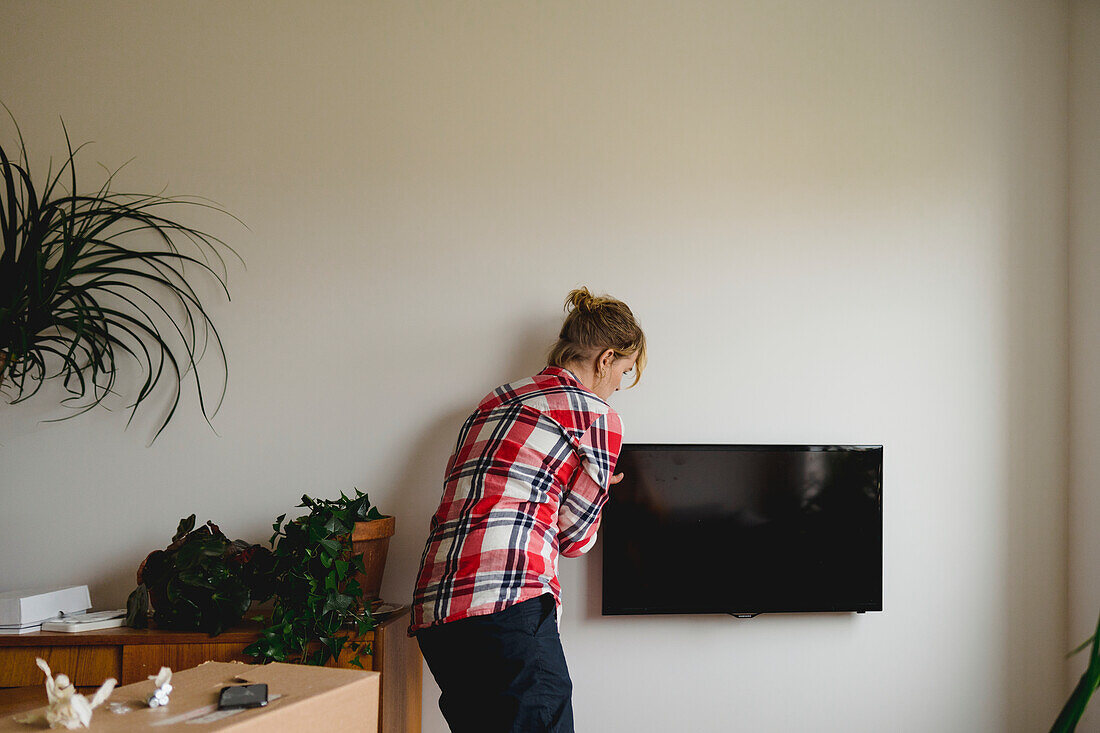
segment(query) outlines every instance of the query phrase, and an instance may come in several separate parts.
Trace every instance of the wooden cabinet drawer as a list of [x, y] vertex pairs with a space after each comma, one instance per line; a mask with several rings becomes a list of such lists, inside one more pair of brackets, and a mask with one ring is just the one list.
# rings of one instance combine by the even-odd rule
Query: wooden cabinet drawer
[[133, 644], [122, 647], [120, 684], [125, 685], [144, 680], [151, 675], [155, 675], [163, 665], [175, 670], [182, 670], [194, 667], [206, 661], [228, 662], [233, 661], [252, 663], [251, 659], [242, 652], [249, 643], [193, 643], [189, 644]]
[[99, 685], [108, 677], [118, 678], [122, 668], [122, 647], [116, 646], [25, 646], [4, 649], [0, 657], [0, 687], [16, 687], [42, 684], [45, 677], [35, 662], [36, 656], [45, 659], [55, 673], [64, 672], [76, 686]]

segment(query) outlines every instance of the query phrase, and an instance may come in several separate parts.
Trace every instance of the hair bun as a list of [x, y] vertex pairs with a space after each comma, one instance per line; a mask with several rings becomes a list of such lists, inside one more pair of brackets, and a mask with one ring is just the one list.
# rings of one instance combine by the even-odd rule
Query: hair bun
[[572, 290], [567, 297], [566, 304], [567, 309], [571, 306], [575, 309], [588, 312], [595, 310], [601, 304], [600, 299], [596, 297], [589, 291], [587, 287], [583, 287]]

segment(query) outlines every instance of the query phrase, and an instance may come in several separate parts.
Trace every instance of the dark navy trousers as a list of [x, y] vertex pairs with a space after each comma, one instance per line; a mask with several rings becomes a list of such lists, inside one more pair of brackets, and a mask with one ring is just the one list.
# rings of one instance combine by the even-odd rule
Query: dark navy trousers
[[573, 733], [572, 688], [555, 618], [555, 605], [552, 595], [546, 594], [489, 615], [468, 618], [421, 630], [416, 633], [424, 658], [441, 690], [439, 706], [453, 733]]

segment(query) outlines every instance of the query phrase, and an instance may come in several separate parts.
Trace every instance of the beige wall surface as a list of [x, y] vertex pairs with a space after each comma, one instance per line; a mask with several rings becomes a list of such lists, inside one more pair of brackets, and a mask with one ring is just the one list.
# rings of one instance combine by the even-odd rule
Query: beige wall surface
[[[1096, 72], [1100, 65], [1100, 3], [1096, 0], [1074, 0], [1070, 5], [1070, 109], [1069, 204], [1070, 384], [1069, 417], [1070, 421], [1069, 544], [1069, 637], [1072, 647], [1095, 632], [1100, 601], [1100, 465], [1100, 370], [1096, 369], [1100, 361], [1100, 208], [1095, 206], [1100, 194], [1100, 77]], [[1095, 700], [1080, 730], [1100, 731], [1100, 717]], [[1075, 683], [1087, 665], [1087, 654], [1081, 653], [1071, 661], [1071, 683]]]
[[[600, 553], [562, 563], [565, 639], [579, 730], [1023, 732], [1046, 728], [1065, 697], [1067, 358], [1066, 169], [1067, 5], [1015, 0], [749, 2], [188, 2], [0, 3], [0, 98], [16, 113], [37, 167], [63, 151], [59, 116], [85, 149], [86, 181], [133, 158], [119, 176], [121, 188], [209, 196], [248, 224], [202, 218], [241, 253], [248, 267], [230, 266], [231, 303], [210, 300], [231, 361], [228, 395], [211, 431], [187, 391], [179, 417], [147, 448], [158, 412], [141, 413], [127, 432], [125, 402], [58, 424], [57, 387], [0, 413], [0, 588], [87, 581], [99, 607], [122, 603], [144, 554], [166, 543], [182, 515], [216, 520], [230, 535], [266, 541], [270, 522], [306, 493], [323, 496], [358, 487], [399, 520], [382, 595], [406, 602], [449, 450], [463, 418], [488, 388], [538, 369], [560, 321], [564, 293], [580, 283], [627, 300], [645, 326], [653, 351], [643, 385], [614, 398], [632, 442], [885, 444], [884, 612], [871, 614], [604, 618], [599, 615]], [[425, 692], [425, 731], [443, 731], [429, 677]]]

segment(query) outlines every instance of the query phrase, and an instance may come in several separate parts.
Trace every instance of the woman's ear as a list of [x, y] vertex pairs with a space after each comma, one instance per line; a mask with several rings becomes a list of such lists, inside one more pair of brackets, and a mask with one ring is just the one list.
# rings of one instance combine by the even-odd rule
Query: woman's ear
[[597, 374], [601, 377], [608, 373], [615, 358], [615, 350], [608, 348], [597, 357]]

